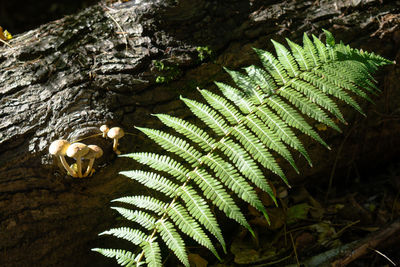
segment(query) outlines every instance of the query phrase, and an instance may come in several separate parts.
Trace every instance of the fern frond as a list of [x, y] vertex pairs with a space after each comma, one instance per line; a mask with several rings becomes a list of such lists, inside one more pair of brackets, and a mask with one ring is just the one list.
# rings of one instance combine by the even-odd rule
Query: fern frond
[[220, 112], [231, 124], [235, 124], [240, 122], [241, 115], [226, 99], [211, 92], [206, 90], [200, 90], [201, 93], [208, 103]]
[[328, 110], [340, 120], [345, 123], [343, 116], [340, 111], [336, 104], [325, 94], [320, 90], [309, 84], [305, 82], [298, 80], [299, 81], [294, 81], [291, 83], [291, 87], [298, 91], [302, 93], [309, 98], [311, 102], [315, 103]]
[[257, 195], [257, 188], [265, 191], [277, 205], [275, 194], [271, 187], [271, 181], [265, 177], [263, 170], [267, 169], [279, 176], [289, 186], [284, 172], [274, 156], [280, 156], [289, 162], [298, 173], [297, 166], [290, 150], [297, 151], [313, 166], [305, 147], [297, 136], [297, 130], [329, 148], [327, 144], [312, 126], [312, 120], [322, 123], [340, 132], [340, 128], [330, 116], [334, 117], [347, 124], [335, 101], [341, 100], [363, 114], [359, 104], [351, 97], [355, 95], [371, 101], [369, 95], [379, 92], [372, 74], [379, 67], [392, 62], [374, 54], [351, 48], [341, 43], [337, 44], [331, 33], [325, 30], [326, 45], [313, 35], [311, 40], [305, 33], [303, 37], [303, 47], [287, 39], [289, 48], [272, 40], [277, 56], [260, 49], [254, 49], [264, 67], [251, 66], [244, 68], [245, 72], [224, 69], [232, 78], [234, 85], [215, 82], [222, 95], [206, 90], [199, 90], [206, 103], [181, 97], [181, 99], [197, 118], [201, 120], [209, 129], [166, 114], [155, 114], [162, 122], [180, 135], [159, 130], [136, 127], [165, 150], [182, 159], [178, 161], [167, 155], [143, 152], [123, 155], [153, 169], [153, 171], [123, 171], [119, 173], [142, 184], [146, 187], [160, 192], [163, 201], [150, 196], [131, 196], [113, 200], [133, 207], [113, 207], [120, 215], [144, 228], [148, 233], [126, 227], [116, 228], [103, 232], [130, 241], [142, 250], [136, 255], [123, 250], [93, 249], [108, 257], [115, 257], [120, 265], [139, 266], [143, 264], [143, 256], [148, 266], [161, 266], [161, 251], [157, 240], [162, 239], [167, 246], [185, 266], [189, 266], [188, 256], [181, 232], [207, 248], [220, 260], [217, 250], [210, 237], [215, 237], [226, 253], [226, 245], [219, 225], [211, 209], [211, 205], [218, 208], [228, 217], [245, 227], [254, 235], [250, 225], [234, 200], [236, 196], [257, 209], [269, 220], [266, 209]]
[[306, 81], [312, 84], [324, 92], [325, 93], [334, 96], [339, 99], [343, 101], [347, 104], [351, 106], [359, 112], [364, 115], [365, 115], [362, 110], [358, 103], [353, 99], [341, 88], [336, 86], [322, 77], [318, 77], [318, 76], [310, 72], [303, 72], [300, 77]]
[[276, 90], [278, 89], [276, 85], [272, 76], [267, 72], [260, 68], [256, 66], [253, 65], [246, 68], [245, 69], [245, 70], [247, 74], [252, 81], [259, 86], [260, 90], [263, 91], [266, 96], [269, 96], [275, 93]]
[[331, 60], [330, 55], [326, 46], [314, 35], [312, 35], [313, 41], [316, 48], [318, 52], [319, 58], [323, 65], [324, 62], [325, 63], [329, 62]]
[[350, 82], [344, 78], [343, 79], [343, 74], [339, 73], [342, 72], [336, 68], [338, 68], [344, 67], [342, 66], [336, 66], [336, 64], [332, 63], [332, 65], [328, 66], [324, 66], [320, 69], [314, 69], [313, 72], [319, 76], [326, 79], [330, 82], [341, 88], [348, 90], [357, 95], [367, 100], [372, 103], [373, 102], [364, 91], [361, 90], [351, 82]]
[[246, 99], [242, 93], [237, 89], [231, 86], [219, 82], [215, 82], [215, 83], [219, 88], [226, 98], [232, 101], [237, 106], [238, 106], [241, 111], [245, 114], [251, 113], [254, 108], [254, 105]]
[[303, 48], [299, 45], [293, 42], [286, 38], [286, 40], [289, 45], [291, 49], [291, 51], [301, 71], [308, 71], [311, 69], [312, 65], [308, 55]]
[[283, 172], [269, 151], [265, 147], [252, 132], [248, 131], [244, 126], [238, 126], [233, 129], [232, 133], [237, 139], [249, 154], [265, 168], [269, 169], [274, 173], [278, 175], [285, 181], [287, 180]]

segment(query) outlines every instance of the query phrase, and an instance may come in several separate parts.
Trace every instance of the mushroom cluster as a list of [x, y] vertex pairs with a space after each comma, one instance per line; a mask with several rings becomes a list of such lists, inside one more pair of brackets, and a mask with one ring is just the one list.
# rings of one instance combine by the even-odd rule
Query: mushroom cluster
[[[63, 166], [72, 177], [77, 177], [81, 178], [89, 176], [94, 172], [93, 168], [93, 164], [95, 159], [101, 157], [103, 154], [103, 150], [99, 146], [95, 145], [90, 145], [88, 146], [82, 143], [75, 143], [71, 144], [66, 140], [55, 140], [50, 146], [49, 149], [50, 154], [54, 155], [59, 157]], [[76, 159], [76, 169], [70, 167], [66, 161], [65, 156], [67, 156]], [[82, 175], [82, 158], [88, 159], [89, 161], [86, 171]]]
[[[93, 165], [95, 160], [103, 155], [103, 150], [99, 146], [95, 145], [87, 145], [78, 142], [70, 144], [67, 140], [60, 139], [55, 141], [50, 145], [49, 150], [50, 154], [60, 158], [62, 164], [70, 176], [75, 177], [83, 178], [84, 177], [91, 176], [94, 172]], [[124, 136], [125, 134], [122, 128], [118, 127], [114, 127], [110, 129], [107, 125], [102, 125], [100, 129], [102, 137], [107, 138], [113, 139], [113, 151], [118, 155], [121, 153], [118, 149], [118, 140]], [[75, 159], [77, 162], [69, 166], [64, 156], [67, 156]], [[87, 167], [84, 173], [82, 171], [82, 159], [86, 159], [89, 160]]]

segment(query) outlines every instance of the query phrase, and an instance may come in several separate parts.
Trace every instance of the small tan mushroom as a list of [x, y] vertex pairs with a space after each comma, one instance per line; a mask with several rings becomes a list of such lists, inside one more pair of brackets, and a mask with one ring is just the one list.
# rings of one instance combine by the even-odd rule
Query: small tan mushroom
[[49, 148], [49, 153], [60, 158], [62, 164], [67, 171], [69, 175], [74, 176], [72, 177], [77, 177], [77, 173], [73, 170], [72, 170], [68, 164], [65, 159], [66, 152], [70, 145], [70, 143], [66, 140], [61, 139], [53, 142], [51, 144]]
[[100, 131], [103, 133], [102, 136], [103, 138], [107, 138], [107, 134], [109, 130], [109, 127], [107, 125], [103, 125], [100, 127]]
[[[86, 171], [83, 175], [83, 177], [87, 177], [91, 172], [95, 159], [99, 158], [103, 155], [103, 151], [99, 146], [95, 145], [88, 145], [89, 151], [84, 157], [84, 158], [89, 159], [89, 163]], [[94, 172], [94, 169], [93, 170]]]
[[113, 127], [108, 131], [107, 136], [112, 139], [114, 139], [113, 145], [113, 149], [115, 152], [115, 153], [119, 155], [121, 152], [117, 149], [118, 143], [118, 139], [122, 138], [124, 136], [124, 132], [122, 128], [118, 127]]
[[89, 152], [89, 150], [88, 146], [82, 143], [72, 143], [68, 148], [66, 152], [67, 156], [72, 157], [70, 158], [75, 158], [76, 160], [78, 171], [78, 177], [80, 178], [84, 177], [82, 175], [81, 161], [81, 158]]

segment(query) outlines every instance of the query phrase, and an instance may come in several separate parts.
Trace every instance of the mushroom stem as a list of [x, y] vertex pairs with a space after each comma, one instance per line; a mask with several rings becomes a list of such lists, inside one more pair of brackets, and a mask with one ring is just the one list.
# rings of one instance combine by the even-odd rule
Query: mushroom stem
[[77, 157], [76, 160], [78, 172], [78, 177], [80, 178], [84, 177], [82, 175], [82, 173], [81, 158], [82, 157]]
[[113, 149], [115, 153], [119, 155], [120, 154], [122, 153], [117, 149], [118, 145], [118, 139], [116, 138], [114, 138], [113, 145]]
[[94, 163], [95, 159], [96, 158], [90, 158], [88, 166], [85, 173], [84, 172], [83, 177], [87, 177], [89, 175]]
[[61, 161], [62, 164], [67, 171], [69, 175], [71, 175], [73, 177], [77, 177], [77, 173], [73, 170], [70, 167], [66, 161], [64, 156], [60, 155], [59, 157]]

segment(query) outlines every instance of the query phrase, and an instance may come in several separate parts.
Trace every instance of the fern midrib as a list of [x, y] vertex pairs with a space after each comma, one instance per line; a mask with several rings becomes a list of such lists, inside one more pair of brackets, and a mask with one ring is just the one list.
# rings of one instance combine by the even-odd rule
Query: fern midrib
[[[187, 178], [185, 182], [178, 189], [184, 188], [189, 183], [192, 178], [188, 177], [188, 173], [192, 172], [196, 172], [199, 168], [203, 166], [204, 161], [200, 160], [205, 157], [210, 157], [215, 151], [218, 147], [217, 143], [222, 143], [226, 138], [230, 136], [233, 131], [242, 124], [247, 120], [247, 118], [258, 111], [263, 112], [258, 108], [267, 104], [267, 99], [271, 98], [275, 94], [267, 95], [267, 97], [261, 100], [256, 93], [257, 98], [262, 103], [255, 105], [253, 110], [243, 116], [243, 118], [238, 120], [236, 126], [231, 126], [229, 130], [216, 142], [214, 146], [210, 146], [211, 150], [204, 156], [202, 156], [198, 162], [198, 165], [191, 171], [185, 174]], [[168, 215], [168, 211], [178, 199], [180, 195], [175, 195], [172, 200], [166, 208], [159, 220], [164, 220]], [[298, 80], [305, 80], [300, 78], [300, 74], [296, 75], [296, 76], [284, 83], [285, 84], [274, 91], [275, 92], [281, 90], [283, 90], [291, 85], [293, 81]], [[148, 240], [152, 240], [158, 231], [157, 226], [153, 231]], [[305, 70], [301, 72], [312, 72], [312, 71], [320, 68], [320, 66], [315, 66], [309, 70]], [[144, 255], [144, 250], [143, 250], [138, 258], [137, 263], [138, 264], [140, 263]], [[328, 62], [324, 62], [327, 64], [331, 63], [335, 60], [331, 60]], [[216, 122], [218, 126], [220, 124]]]

